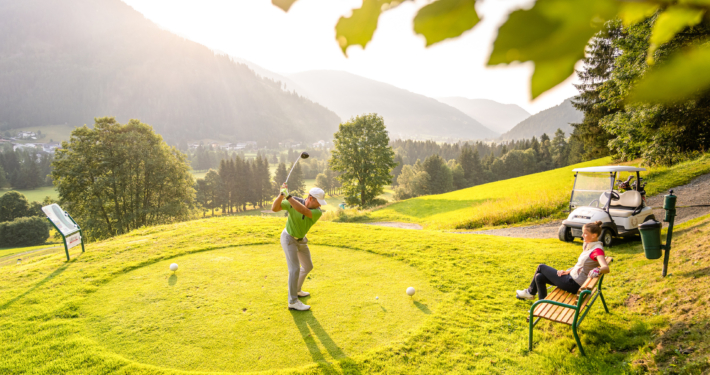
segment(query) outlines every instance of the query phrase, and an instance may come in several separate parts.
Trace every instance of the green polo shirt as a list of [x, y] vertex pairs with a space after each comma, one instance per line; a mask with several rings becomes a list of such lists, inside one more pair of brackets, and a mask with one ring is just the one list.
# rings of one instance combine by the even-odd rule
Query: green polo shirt
[[322, 212], [319, 208], [311, 209], [312, 217], [311, 219], [295, 210], [290, 203], [284, 199], [281, 203], [281, 207], [289, 213], [286, 226], [287, 233], [296, 238], [304, 238], [309, 230], [318, 220], [322, 216]]

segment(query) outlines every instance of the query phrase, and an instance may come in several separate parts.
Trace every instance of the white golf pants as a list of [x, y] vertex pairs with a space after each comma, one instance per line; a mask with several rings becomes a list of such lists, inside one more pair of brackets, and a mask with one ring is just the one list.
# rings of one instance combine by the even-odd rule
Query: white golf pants
[[280, 241], [286, 257], [289, 275], [288, 280], [288, 292], [289, 304], [297, 303], [298, 299], [297, 293], [300, 291], [308, 273], [313, 269], [310, 252], [309, 248], [307, 244], [308, 241], [306, 237], [299, 241], [284, 230], [281, 235]]

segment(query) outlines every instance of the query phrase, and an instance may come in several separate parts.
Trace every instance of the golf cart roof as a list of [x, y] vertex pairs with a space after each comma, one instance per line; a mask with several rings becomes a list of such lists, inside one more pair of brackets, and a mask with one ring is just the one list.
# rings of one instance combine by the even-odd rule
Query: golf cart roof
[[572, 170], [575, 172], [633, 172], [646, 171], [646, 169], [637, 167], [629, 166], [600, 166], [596, 167], [578, 168]]

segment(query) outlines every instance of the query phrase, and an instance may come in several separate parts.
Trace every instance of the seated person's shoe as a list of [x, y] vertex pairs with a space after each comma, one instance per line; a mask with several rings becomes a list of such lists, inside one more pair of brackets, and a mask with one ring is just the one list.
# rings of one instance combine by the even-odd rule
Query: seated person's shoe
[[310, 306], [308, 305], [303, 304], [300, 300], [297, 300], [297, 302], [292, 304], [288, 303], [288, 308], [291, 309], [301, 311], [305, 311], [310, 309]]
[[522, 290], [517, 290], [516, 293], [516, 298], [523, 300], [530, 300], [534, 299], [534, 295], [530, 294], [528, 290], [526, 289]]
[[297, 293], [298, 297], [303, 297], [310, 296], [310, 292], [300, 291]]

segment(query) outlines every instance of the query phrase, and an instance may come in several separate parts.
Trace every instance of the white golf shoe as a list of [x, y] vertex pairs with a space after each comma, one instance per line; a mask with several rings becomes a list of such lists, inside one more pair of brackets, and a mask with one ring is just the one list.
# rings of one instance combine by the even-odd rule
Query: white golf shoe
[[298, 297], [303, 297], [310, 296], [310, 292], [300, 291], [297, 293]]
[[534, 299], [534, 295], [530, 294], [528, 290], [526, 289], [522, 290], [517, 290], [516, 293], [516, 298], [523, 300], [530, 300]]
[[306, 305], [304, 304], [299, 300], [297, 300], [297, 302], [292, 304], [288, 303], [288, 308], [291, 309], [301, 311], [305, 311], [310, 309], [310, 305]]

